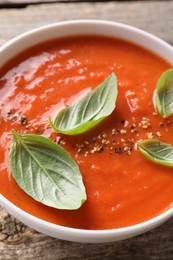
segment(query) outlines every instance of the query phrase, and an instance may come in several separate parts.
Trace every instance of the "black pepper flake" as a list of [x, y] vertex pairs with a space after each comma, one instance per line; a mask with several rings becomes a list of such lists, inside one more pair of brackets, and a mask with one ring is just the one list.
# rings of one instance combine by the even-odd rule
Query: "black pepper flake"
[[18, 120], [18, 116], [13, 116], [12, 119], [13, 122], [17, 120]]
[[121, 121], [121, 124], [124, 124], [125, 122], [125, 120], [123, 118]]
[[123, 152], [122, 148], [120, 146], [119, 148], [115, 148], [115, 153], [118, 154], [122, 154]]
[[164, 127], [164, 123], [161, 123], [159, 124], [161, 128]]
[[172, 121], [168, 121], [167, 123], [170, 127], [172, 125]]
[[112, 129], [112, 136], [116, 135], [114, 134], [119, 134], [121, 131], [121, 129]]
[[133, 123], [130, 127], [131, 129], [135, 129], [136, 127], [135, 123], [134, 125]]
[[115, 148], [115, 153], [119, 154], [117, 153], [119, 153], [119, 149], [117, 148]]
[[26, 125], [27, 124], [27, 120], [25, 116], [24, 118], [22, 115], [21, 119], [21, 123], [22, 125]]
[[127, 146], [125, 148], [124, 146], [124, 151], [132, 151], [132, 148]]
[[12, 111], [11, 110], [7, 112], [7, 117], [10, 117], [12, 115]]
[[134, 129], [134, 133], [138, 134], [139, 133], [137, 129]]
[[102, 147], [101, 145], [98, 149], [98, 150], [100, 153], [104, 151], [103, 145]]

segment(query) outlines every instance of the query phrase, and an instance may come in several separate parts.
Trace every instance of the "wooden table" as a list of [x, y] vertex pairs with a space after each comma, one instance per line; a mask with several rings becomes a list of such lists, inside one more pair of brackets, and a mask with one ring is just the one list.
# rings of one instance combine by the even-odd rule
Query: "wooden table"
[[[3, 209], [0, 207], [0, 259], [3, 260], [9, 259], [13, 260], [28, 259], [40, 260], [71, 259], [118, 259], [139, 260], [155, 259], [164, 260], [173, 259], [173, 219], [169, 220], [168, 222], [152, 231], [134, 238], [119, 242], [100, 244], [87, 244], [67, 242], [58, 240], [39, 233], [27, 227], [15, 219]], [[112, 1], [96, 2], [92, 1], [86, 2], [62, 1], [58, 3], [29, 5], [24, 8], [4, 8], [0, 9], [0, 45], [21, 33], [39, 26], [54, 22], [75, 19], [89, 18], [110, 20], [129, 24], [138, 27], [156, 35], [173, 45], [173, 1]], [[0, 4], [4, 1], [0, 0]]]

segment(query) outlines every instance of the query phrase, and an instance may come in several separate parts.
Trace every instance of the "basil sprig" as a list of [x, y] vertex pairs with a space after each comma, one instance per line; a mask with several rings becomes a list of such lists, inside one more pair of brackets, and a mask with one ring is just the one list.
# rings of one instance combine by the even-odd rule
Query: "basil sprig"
[[165, 118], [166, 118], [173, 114], [173, 69], [169, 69], [162, 74], [157, 83], [156, 88], [156, 106], [158, 111], [164, 119]]
[[50, 123], [52, 127], [56, 132], [60, 132], [64, 134], [70, 135], [79, 134], [85, 132], [93, 127], [97, 124], [107, 116], [111, 114], [114, 109], [118, 91], [117, 88], [117, 82], [116, 77], [113, 72], [109, 77], [105, 79], [103, 83], [96, 88], [85, 96], [80, 99], [76, 101], [70, 106], [60, 111], [54, 121], [54, 123], [50, 118]]
[[14, 178], [22, 190], [23, 190], [34, 199], [48, 206], [60, 209], [66, 209], [70, 210], [77, 209], [85, 202], [86, 198], [85, 188], [83, 184], [82, 177], [77, 164], [65, 150], [48, 139], [44, 137], [32, 134], [17, 134], [14, 130], [13, 133], [14, 136], [10, 152], [10, 167]]
[[[10, 151], [10, 167], [14, 178], [20, 187], [22, 189], [30, 196], [34, 199], [48, 206], [60, 209], [65, 209], [72, 210], [77, 209], [86, 201], [86, 194], [80, 171], [78, 166], [68, 153], [60, 146], [44, 137], [32, 134], [19, 134], [13, 131], [13, 139]], [[97, 124], [107, 116], [114, 110], [117, 96], [117, 83], [115, 74], [112, 74], [100, 85], [83, 98], [79, 99], [72, 105], [59, 113], [54, 122], [50, 122], [55, 131], [67, 134], [78, 134], [86, 131]]]
[[141, 152], [145, 157], [154, 162], [158, 164], [166, 166], [173, 167], [173, 146], [169, 144], [165, 143], [155, 139], [148, 139], [138, 143], [138, 146]]

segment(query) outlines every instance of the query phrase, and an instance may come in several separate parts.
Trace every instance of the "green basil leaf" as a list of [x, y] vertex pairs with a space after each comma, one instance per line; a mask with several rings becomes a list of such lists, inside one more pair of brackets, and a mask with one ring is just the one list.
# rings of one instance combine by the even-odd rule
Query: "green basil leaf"
[[161, 141], [154, 139], [147, 139], [142, 142], [138, 143], [138, 146], [141, 152], [145, 157], [154, 162], [161, 165], [173, 167], [173, 146], [169, 144], [161, 142]]
[[62, 110], [57, 116], [53, 123], [50, 118], [50, 123], [52, 127], [56, 132], [60, 132], [64, 134], [70, 135], [79, 134], [85, 132], [93, 127], [97, 124], [107, 116], [111, 114], [114, 109], [117, 96], [117, 82], [116, 77], [113, 72], [109, 77], [104, 80], [104, 82], [85, 96], [76, 101], [69, 107]]
[[173, 69], [169, 69], [162, 74], [157, 83], [156, 88], [156, 106], [158, 111], [164, 119], [165, 118], [166, 118], [173, 114]]
[[10, 152], [10, 167], [14, 178], [22, 190], [23, 190], [34, 199], [48, 206], [60, 209], [66, 209], [70, 210], [77, 209], [83, 204], [86, 198], [85, 188], [83, 184], [81, 175], [77, 164], [65, 150], [48, 139], [44, 137], [32, 134], [17, 134], [14, 130], [13, 133], [14, 136]]

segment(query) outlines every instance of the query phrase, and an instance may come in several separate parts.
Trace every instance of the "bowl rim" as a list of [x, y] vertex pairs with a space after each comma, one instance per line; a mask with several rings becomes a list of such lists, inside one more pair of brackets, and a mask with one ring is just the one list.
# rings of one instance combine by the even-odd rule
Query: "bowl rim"
[[172, 216], [173, 216], [173, 207], [160, 214], [155, 217], [143, 222], [133, 225], [125, 227], [119, 228], [110, 229], [100, 230], [93, 230], [83, 229], [68, 227], [56, 224], [50, 222], [39, 218], [25, 211], [14, 204], [6, 198], [1, 194], [0, 195], [0, 204], [2, 208], [5, 208], [4, 204], [8, 206], [8, 208], [13, 208], [14, 212], [18, 212], [22, 213], [24, 217], [28, 217], [32, 219], [35, 223], [38, 223], [39, 221], [39, 224], [48, 226], [59, 231], [61, 231], [60, 230], [64, 232], [64, 230], [70, 232], [70, 233], [75, 231], [76, 232], [79, 234], [93, 234], [101, 236], [99, 235], [102, 234], [117, 234], [120, 232], [125, 233], [129, 231], [134, 231], [137, 229], [142, 228], [142, 229], [147, 226], [153, 224], [153, 222], [160, 222], [163, 218], [167, 217], [168, 218]]
[[[55, 28], [64, 26], [64, 27], [81, 25], [84, 26], [93, 25], [100, 26], [102, 25], [111, 27], [111, 26], [115, 27], [119, 28], [118, 27], [131, 33], [139, 34], [142, 38], [142, 36], [152, 41], [155, 41], [155, 43], [159, 42], [160, 45], [164, 48], [168, 49], [173, 55], [173, 46], [168, 43], [160, 38], [151, 33], [148, 32], [142, 29], [140, 29], [134, 26], [123, 23], [108, 20], [88, 19], [80, 19], [76, 20], [71, 20], [56, 22], [41, 26], [35, 28], [24, 32], [16, 36], [9, 40], [1, 46], [0, 47], [0, 52], [3, 52], [5, 49], [10, 47], [18, 41], [31, 36], [35, 36], [38, 33]], [[166, 60], [165, 57], [164, 53], [160, 54], [159, 54], [152, 49], [152, 50], [148, 48], [143, 45], [142, 45], [145, 49], [151, 51], [157, 55]], [[138, 41], [138, 38], [134, 40], [129, 39], [125, 37], [123, 39], [138, 45], [140, 46], [141, 41]], [[173, 67], [173, 58], [169, 57], [169, 62]], [[105, 34], [98, 33], [97, 35], [106, 36], [107, 34], [103, 33]], [[78, 34], [70, 33], [70, 37], [72, 35], [76, 35], [76, 36], [80, 34]], [[85, 34], [85, 33], [81, 33], [80, 35], [86, 35]], [[146, 42], [146, 46], [150, 43]], [[29, 46], [34, 46], [35, 44], [31, 45]], [[27, 49], [25, 46], [24, 50]], [[121, 37], [116, 37], [119, 38]], [[52, 39], [54, 38], [49, 38]]]
[[[25, 219], [30, 219], [30, 222], [36, 223], [33, 228], [44, 233], [41, 229], [53, 230], [58, 233], [58, 232], [63, 233], [67, 236], [70, 235], [71, 237], [78, 235], [83, 237], [86, 236], [87, 238], [83, 240], [89, 241], [89, 237], [92, 236], [94, 241], [102, 242], [100, 236], [112, 237], [113, 238], [104, 240], [110, 242], [115, 241], [115, 236], [121, 234], [122, 236], [130, 234], [132, 235], [125, 237], [131, 237], [137, 234], [143, 233], [159, 225], [164, 222], [169, 218], [173, 217], [173, 206], [164, 212], [146, 221], [133, 225], [125, 227], [101, 230], [91, 230], [75, 228], [68, 227], [55, 224], [39, 218], [23, 210], [14, 204], [6, 198], [0, 193], [0, 205], [8, 210], [13, 215], [17, 218], [20, 219], [18, 215], [25, 217], [21, 221], [26, 224]], [[148, 39], [159, 42], [159, 44], [165, 47], [168, 51], [173, 53], [173, 47], [169, 44], [158, 37], [145, 31], [132, 26], [117, 22], [104, 20], [86, 19], [80, 20], [74, 20], [54, 23], [46, 25], [30, 30], [19, 35], [5, 43], [0, 48], [1, 53], [5, 50], [12, 47], [16, 42], [21, 40], [26, 37], [35, 35], [38, 33], [51, 28], [55, 28], [63, 26], [71, 26], [79, 24], [82, 25], [102, 25], [118, 27], [128, 30], [130, 32], [134, 32], [138, 34], [141, 34]], [[107, 36], [104, 32], [103, 34], [97, 34], [100, 35]], [[169, 61], [170, 64], [173, 64], [173, 60]], [[78, 241], [80, 240], [69, 239], [72, 241]], [[136, 41], [130, 41], [136, 44]], [[33, 227], [32, 225], [29, 226]]]

